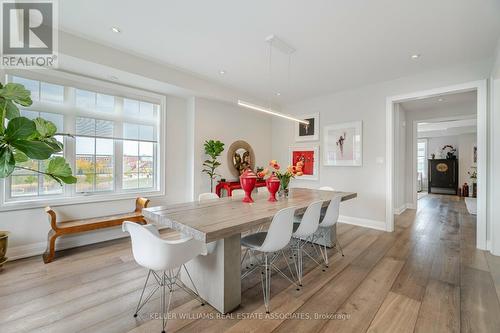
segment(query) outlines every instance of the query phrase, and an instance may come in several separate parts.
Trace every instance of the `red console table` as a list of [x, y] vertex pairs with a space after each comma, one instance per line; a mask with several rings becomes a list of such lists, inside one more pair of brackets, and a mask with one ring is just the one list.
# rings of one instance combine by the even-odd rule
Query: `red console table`
[[[236, 189], [241, 189], [241, 186], [239, 181], [228, 182], [228, 181], [223, 182], [219, 181], [217, 185], [215, 190], [217, 195], [221, 198], [221, 190], [224, 189], [226, 190], [228, 196], [232, 196], [232, 191]], [[266, 185], [265, 180], [257, 180], [255, 187], [265, 187]]]

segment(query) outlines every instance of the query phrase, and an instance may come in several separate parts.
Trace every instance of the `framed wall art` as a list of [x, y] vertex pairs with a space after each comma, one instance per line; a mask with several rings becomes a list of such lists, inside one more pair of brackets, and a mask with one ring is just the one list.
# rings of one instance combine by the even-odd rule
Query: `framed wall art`
[[328, 166], [362, 166], [362, 121], [355, 121], [330, 125], [323, 127], [323, 145], [322, 149], [323, 155], [323, 165]]
[[308, 141], [319, 141], [319, 112], [314, 114], [304, 115], [297, 117], [303, 119], [309, 121], [309, 124], [305, 124], [297, 122], [295, 124], [295, 142]]
[[313, 146], [295, 146], [289, 147], [289, 165], [296, 166], [297, 162], [302, 161], [304, 164], [302, 169], [303, 175], [295, 178], [297, 180], [319, 180], [319, 148], [318, 144]]

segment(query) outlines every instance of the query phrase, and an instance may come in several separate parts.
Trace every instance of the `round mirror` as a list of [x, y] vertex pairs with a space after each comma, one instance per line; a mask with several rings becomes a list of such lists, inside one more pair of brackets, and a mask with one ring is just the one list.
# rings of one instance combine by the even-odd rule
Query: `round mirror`
[[230, 171], [234, 177], [238, 177], [248, 168], [255, 170], [255, 157], [254, 152], [251, 146], [247, 142], [240, 140], [235, 142], [229, 147], [228, 152], [228, 163]]

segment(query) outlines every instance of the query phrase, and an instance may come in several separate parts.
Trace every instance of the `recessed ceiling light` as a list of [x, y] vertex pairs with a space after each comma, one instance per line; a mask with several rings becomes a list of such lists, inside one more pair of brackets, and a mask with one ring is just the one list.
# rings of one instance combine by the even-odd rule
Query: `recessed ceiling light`
[[120, 33], [121, 31], [121, 29], [115, 26], [110, 29], [115, 33]]
[[438, 102], [442, 102], [445, 100], [442, 98], [438, 98]]
[[119, 80], [118, 79], [118, 77], [113, 75], [108, 76], [109, 79], [115, 81]]
[[415, 60], [420, 58], [422, 56], [419, 54], [413, 54], [411, 57], [411, 59]]
[[224, 70], [219, 70], [219, 74], [221, 75], [225, 75], [226, 73], [226, 71]]
[[276, 92], [275, 95], [277, 96], [281, 96], [281, 93], [280, 92]]

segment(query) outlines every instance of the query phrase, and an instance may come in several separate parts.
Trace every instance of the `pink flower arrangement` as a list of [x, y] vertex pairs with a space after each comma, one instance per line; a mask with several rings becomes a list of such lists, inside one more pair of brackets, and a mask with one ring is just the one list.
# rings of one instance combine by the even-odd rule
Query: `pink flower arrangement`
[[268, 175], [274, 173], [276, 177], [280, 180], [281, 188], [283, 189], [287, 189], [291, 179], [297, 176], [303, 176], [303, 171], [302, 171], [304, 163], [300, 161], [294, 166], [290, 164], [284, 172], [280, 171], [280, 165], [276, 160], [272, 160], [269, 162], [269, 166], [274, 171], [270, 171], [269, 168], [266, 168], [257, 174], [259, 178], [263, 178]]

